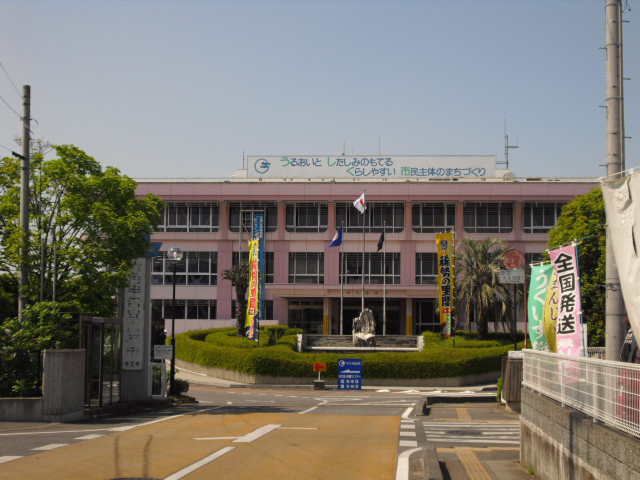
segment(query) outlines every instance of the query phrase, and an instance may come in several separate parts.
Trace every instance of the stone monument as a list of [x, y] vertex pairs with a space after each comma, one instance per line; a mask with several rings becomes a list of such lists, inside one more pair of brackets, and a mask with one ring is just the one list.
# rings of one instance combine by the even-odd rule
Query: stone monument
[[353, 318], [352, 334], [353, 346], [358, 347], [376, 347], [375, 336], [375, 322], [373, 312], [369, 309], [365, 308], [358, 317]]

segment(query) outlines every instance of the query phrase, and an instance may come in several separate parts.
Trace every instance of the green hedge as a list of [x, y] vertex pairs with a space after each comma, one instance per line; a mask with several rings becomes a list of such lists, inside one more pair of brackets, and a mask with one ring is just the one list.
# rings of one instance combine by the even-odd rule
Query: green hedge
[[327, 362], [327, 371], [323, 376], [337, 378], [337, 363], [340, 358], [361, 358], [363, 362], [363, 374], [368, 378], [428, 378], [451, 377], [501, 370], [501, 359], [512, 347], [512, 343], [495, 340], [482, 341], [460, 336], [456, 338], [456, 347], [452, 349], [452, 339], [441, 340], [438, 334], [424, 333], [425, 349], [421, 352], [382, 352], [353, 354], [331, 353], [300, 353], [295, 351], [297, 339], [295, 334], [280, 326], [262, 328], [260, 344], [240, 337], [234, 337], [235, 328], [215, 329], [186, 332], [176, 336], [176, 357], [185, 361], [209, 367], [216, 367], [251, 374], [273, 376], [314, 377], [313, 362]]

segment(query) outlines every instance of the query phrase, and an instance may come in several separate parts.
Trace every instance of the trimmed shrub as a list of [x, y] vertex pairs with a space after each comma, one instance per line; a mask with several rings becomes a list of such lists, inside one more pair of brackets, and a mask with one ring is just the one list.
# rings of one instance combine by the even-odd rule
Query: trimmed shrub
[[[295, 335], [282, 335], [275, 344], [268, 346], [247, 340], [254, 347], [232, 345], [236, 340], [243, 341], [239, 336], [229, 341], [231, 328], [187, 332], [177, 335], [176, 356], [183, 360], [205, 366], [221, 368], [245, 373], [272, 376], [314, 377], [313, 362], [327, 362], [325, 377], [338, 377], [337, 364], [340, 358], [359, 358], [363, 360], [363, 374], [368, 378], [427, 378], [452, 377], [501, 370], [501, 359], [511, 348], [510, 343], [496, 345], [494, 341], [482, 341], [457, 338], [455, 348], [451, 348], [453, 339], [440, 339], [440, 335], [425, 331], [425, 350], [421, 352], [379, 352], [355, 354], [327, 353], [299, 353], [295, 351], [297, 340]], [[265, 327], [260, 334], [270, 338], [269, 327]], [[466, 347], [457, 348], [460, 341], [465, 343]]]

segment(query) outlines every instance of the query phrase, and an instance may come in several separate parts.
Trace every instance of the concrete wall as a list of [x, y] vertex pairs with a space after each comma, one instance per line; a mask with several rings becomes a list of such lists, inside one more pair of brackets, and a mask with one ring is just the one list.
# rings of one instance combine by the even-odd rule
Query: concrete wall
[[82, 419], [84, 415], [85, 350], [45, 350], [43, 354], [43, 397], [37, 398], [0, 398], [0, 421], [52, 421], [59, 422], [74, 421]]
[[84, 412], [85, 366], [85, 350], [75, 349], [61, 349], [59, 350], [45, 350], [43, 354], [43, 416], [45, 421], [56, 421], [60, 422], [80, 420], [83, 416]]
[[599, 423], [594, 423], [592, 418], [564, 406], [523, 386], [521, 400], [521, 464], [526, 468], [533, 467], [537, 479], [590, 480], [609, 480], [613, 479], [640, 480], [640, 440]]

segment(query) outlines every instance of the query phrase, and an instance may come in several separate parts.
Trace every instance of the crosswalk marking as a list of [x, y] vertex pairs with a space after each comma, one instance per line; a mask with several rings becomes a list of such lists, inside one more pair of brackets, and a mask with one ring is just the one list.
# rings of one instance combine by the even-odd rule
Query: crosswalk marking
[[489, 423], [467, 422], [422, 422], [428, 442], [441, 443], [478, 444], [485, 445], [491, 444], [496, 445], [518, 445], [520, 442], [520, 427], [519, 423]]

